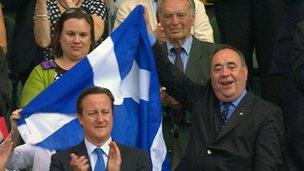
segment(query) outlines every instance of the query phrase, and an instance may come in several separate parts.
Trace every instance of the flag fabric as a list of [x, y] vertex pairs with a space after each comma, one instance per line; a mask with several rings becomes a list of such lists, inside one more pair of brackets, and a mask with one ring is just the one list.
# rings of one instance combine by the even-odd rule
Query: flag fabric
[[1, 140], [1, 138], [5, 139], [8, 135], [9, 134], [6, 123], [5, 118], [5, 116], [1, 116], [0, 119], [0, 132], [2, 137], [0, 137]]
[[144, 8], [138, 5], [130, 14], [128, 18], [101, 44], [76, 65], [32, 100], [22, 111], [22, 117], [18, 122], [18, 129], [22, 137], [26, 143], [33, 144], [50, 149], [59, 150], [64, 150], [78, 144], [82, 141], [84, 135], [81, 127], [77, 119], [76, 110], [76, 101], [81, 92], [88, 87], [95, 86], [106, 87], [113, 93], [115, 100], [113, 123], [112, 138], [119, 143], [138, 147], [146, 150], [150, 152], [153, 170], [169, 170], [168, 163], [166, 158], [167, 152], [163, 138], [162, 129], [162, 116], [159, 92], [159, 84], [151, 47], [147, 33], [145, 21], [143, 17]]

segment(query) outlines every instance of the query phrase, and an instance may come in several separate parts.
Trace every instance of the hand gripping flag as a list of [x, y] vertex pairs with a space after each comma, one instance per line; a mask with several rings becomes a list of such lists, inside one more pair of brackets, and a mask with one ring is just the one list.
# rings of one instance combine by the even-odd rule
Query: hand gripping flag
[[144, 7], [138, 6], [130, 14], [128, 18], [100, 45], [70, 70], [62, 77], [56, 81], [34, 98], [22, 111], [22, 117], [18, 122], [18, 128], [21, 135], [25, 142], [30, 144], [34, 144], [45, 148], [57, 150], [64, 150], [80, 143], [83, 138], [83, 134], [82, 129], [77, 119], [76, 110], [76, 101], [81, 92], [85, 89], [94, 85], [108, 88], [113, 94], [115, 98], [114, 117], [114, 124], [112, 132], [112, 136], [114, 140], [120, 143], [145, 149], [149, 151], [154, 170], [167, 170], [166, 149], [162, 133], [162, 116], [159, 92], [159, 85], [153, 56], [151, 47], [146, 30], [146, 25], [143, 16]]

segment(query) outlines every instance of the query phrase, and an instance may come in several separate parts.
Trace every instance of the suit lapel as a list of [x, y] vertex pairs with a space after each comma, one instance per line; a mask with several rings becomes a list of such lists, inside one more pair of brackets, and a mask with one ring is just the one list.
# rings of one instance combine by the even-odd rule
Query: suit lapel
[[253, 94], [250, 92], [248, 92], [243, 99], [242, 99], [240, 103], [232, 114], [231, 118], [228, 121], [226, 125], [219, 133], [216, 139], [217, 140], [219, 139], [232, 130], [237, 124], [241, 122], [243, 118], [244, 118], [252, 111], [253, 101]]
[[203, 54], [200, 54], [199, 44], [197, 39], [193, 37], [193, 41], [191, 47], [189, 59], [186, 69], [186, 74], [188, 77], [197, 78], [198, 72], [200, 69], [200, 60], [202, 56], [201, 55]]

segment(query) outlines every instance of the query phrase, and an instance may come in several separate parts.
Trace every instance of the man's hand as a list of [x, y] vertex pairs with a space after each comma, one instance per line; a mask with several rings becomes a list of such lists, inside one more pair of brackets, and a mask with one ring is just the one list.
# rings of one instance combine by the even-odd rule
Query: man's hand
[[122, 163], [120, 151], [116, 143], [112, 141], [109, 145], [110, 147], [108, 162], [108, 171], [120, 171], [121, 163]]
[[177, 101], [171, 96], [167, 94], [166, 89], [165, 87], [161, 87], [160, 89], [160, 93], [162, 105], [164, 107], [168, 107], [178, 105], [179, 105], [181, 104]]
[[71, 157], [70, 164], [73, 169], [73, 171], [88, 171], [89, 167], [89, 163], [88, 159], [84, 156], [77, 156], [76, 154], [72, 153], [71, 152], [70, 159]]
[[10, 117], [11, 127], [11, 131], [17, 131], [17, 123], [16, 125], [17, 119], [18, 121], [21, 117], [20, 113], [22, 110], [23, 109], [18, 109], [12, 112]]
[[154, 33], [155, 34], [157, 41], [158, 39], [159, 44], [162, 44], [167, 41], [167, 38], [163, 30], [163, 28], [159, 22], [158, 25], [156, 29], [155, 28]]

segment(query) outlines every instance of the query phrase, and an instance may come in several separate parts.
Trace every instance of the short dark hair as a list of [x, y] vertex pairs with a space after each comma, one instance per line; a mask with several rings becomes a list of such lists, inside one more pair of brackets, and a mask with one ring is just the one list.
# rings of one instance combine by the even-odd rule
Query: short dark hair
[[83, 111], [82, 103], [83, 99], [87, 96], [93, 94], [104, 94], [108, 96], [110, 98], [111, 102], [112, 112], [114, 109], [114, 97], [110, 90], [109, 90], [106, 88], [96, 86], [92, 86], [94, 87], [91, 87], [83, 91], [80, 95], [77, 101], [77, 106], [76, 104], [77, 109], [77, 113], [80, 115], [82, 115], [82, 109]]
[[51, 46], [52, 44], [53, 48], [52, 52], [55, 56], [60, 57], [64, 54], [63, 53], [59, 39], [60, 39], [60, 36], [63, 29], [64, 22], [69, 19], [73, 18], [80, 19], [85, 19], [88, 23], [90, 25], [91, 43], [89, 51], [91, 52], [94, 48], [95, 47], [94, 22], [92, 17], [85, 9], [81, 8], [69, 8], [62, 14], [55, 26], [55, 28], [53, 34]]
[[224, 49], [229, 49], [235, 51], [238, 55], [241, 61], [241, 64], [244, 66], [246, 66], [246, 63], [243, 53], [236, 48], [230, 45], [226, 44], [219, 44], [219, 46], [218, 44], [212, 53], [210, 57], [210, 65], [211, 63], [213, 58], [216, 53]]

